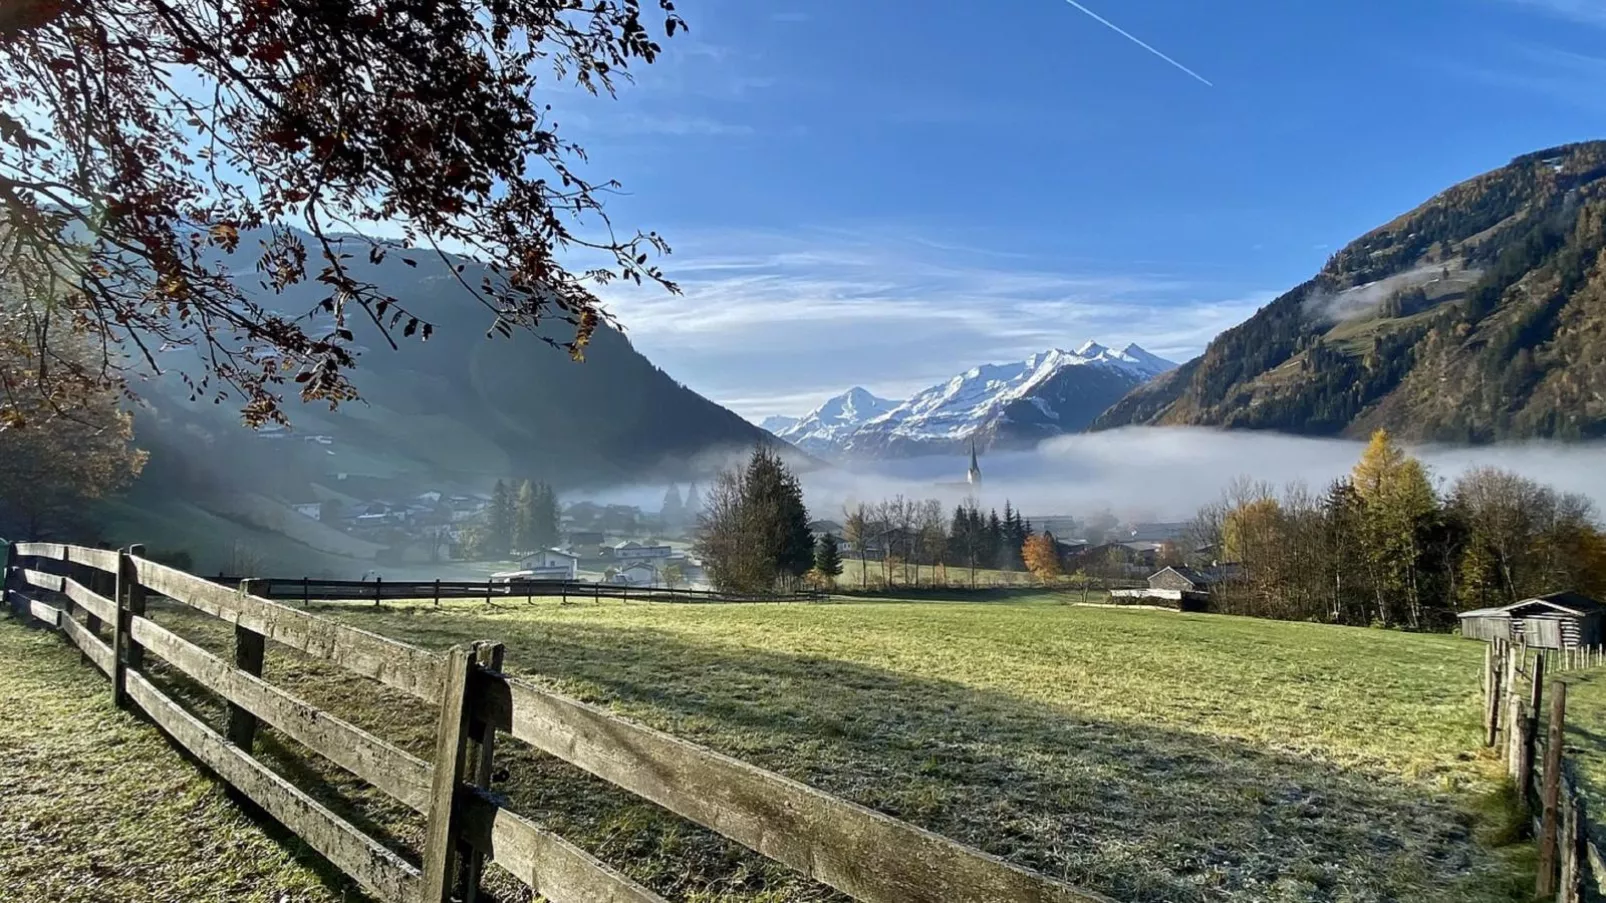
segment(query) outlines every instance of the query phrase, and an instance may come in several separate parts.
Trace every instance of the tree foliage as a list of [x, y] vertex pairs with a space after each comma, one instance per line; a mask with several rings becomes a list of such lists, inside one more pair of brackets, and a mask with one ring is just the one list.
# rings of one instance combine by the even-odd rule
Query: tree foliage
[[741, 592], [767, 592], [781, 585], [792, 586], [814, 565], [814, 543], [799, 481], [773, 449], [762, 446], [755, 448], [745, 468], [728, 470], [719, 474], [700, 515], [696, 551], [703, 558], [711, 583], [719, 590]]
[[1195, 556], [1197, 567], [1226, 565], [1211, 592], [1213, 607], [1224, 612], [1361, 625], [1374, 624], [1438, 630], [1453, 626], [1455, 611], [1504, 604], [1547, 593], [1571, 589], [1599, 597], [1606, 592], [1606, 538], [1588, 501], [1496, 468], [1478, 468], [1461, 475], [1442, 499], [1434, 489], [1422, 464], [1381, 432], [1368, 445], [1349, 478], [1336, 481], [1318, 496], [1297, 483], [1277, 493], [1269, 486], [1244, 480], [1231, 485], [1220, 501], [1202, 509], [1190, 532], [1197, 547], [1221, 551], [1225, 561], [1212, 560], [1213, 552]]
[[[199, 346], [205, 369], [195, 392], [238, 392], [247, 422], [283, 421], [281, 389], [289, 380], [303, 399], [336, 403], [356, 397], [353, 323], [366, 320], [389, 342], [429, 338], [434, 326], [350, 266], [358, 256], [380, 262], [396, 245], [371, 236], [380, 225], [399, 228], [404, 248], [461, 250], [491, 265], [478, 283], [458, 276], [465, 297], [484, 307], [489, 330], [507, 335], [558, 319], [573, 326], [572, 338], [543, 337], [578, 357], [604, 317], [590, 286], [621, 278], [673, 287], [648, 258], [668, 249], [655, 233], [615, 234], [603, 208], [603, 197], [617, 186], [582, 174], [583, 150], [559, 134], [549, 101], [566, 84], [610, 96], [633, 64], [652, 63], [661, 50], [640, 0], [392, 0], [385, 2], [182, 0], [8, 0], [0, 12], [0, 277], [21, 282], [37, 367], [31, 382], [51, 384], [45, 395], [125, 385], [128, 369], [160, 370], [156, 349], [174, 344]], [[302, 285], [316, 290], [313, 310], [277, 311], [233, 274], [254, 271], [269, 295]], [[81, 369], [48, 366], [57, 342], [77, 333], [103, 351]], [[664, 35], [685, 27], [669, 0], [657, 0]], [[566, 268], [564, 250], [579, 251], [596, 264], [582, 273]]]
[[553, 547], [558, 544], [560, 518], [556, 494], [549, 484], [523, 480], [512, 502], [510, 551], [523, 554]]
[[816, 544], [814, 562], [814, 570], [832, 579], [839, 577], [843, 571], [843, 565], [837, 540], [833, 534], [828, 532], [822, 534]]
[[499, 479], [495, 484], [490, 503], [486, 510], [484, 531], [479, 544], [479, 550], [485, 556], [499, 559], [506, 558], [513, 549], [515, 522], [515, 509], [514, 498], [505, 481]]
[[1062, 569], [1057, 542], [1051, 534], [1044, 533], [1032, 536], [1025, 541], [1023, 551], [1024, 564], [1030, 572], [1041, 581], [1047, 582], [1062, 574]]

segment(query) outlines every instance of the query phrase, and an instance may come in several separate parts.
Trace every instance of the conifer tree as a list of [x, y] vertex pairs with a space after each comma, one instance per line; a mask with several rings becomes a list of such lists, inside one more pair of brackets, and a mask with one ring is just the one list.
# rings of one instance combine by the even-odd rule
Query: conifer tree
[[814, 569], [824, 575], [830, 577], [833, 582], [844, 570], [836, 537], [828, 532], [821, 535], [815, 549]]
[[535, 551], [542, 547], [536, 538], [536, 491], [530, 480], [524, 480], [519, 485], [513, 504], [511, 549], [516, 553], [523, 554]]
[[513, 540], [514, 516], [514, 504], [512, 495], [504, 481], [498, 480], [494, 486], [492, 499], [487, 511], [487, 520], [483, 548], [485, 553], [495, 558], [504, 558], [509, 554]]

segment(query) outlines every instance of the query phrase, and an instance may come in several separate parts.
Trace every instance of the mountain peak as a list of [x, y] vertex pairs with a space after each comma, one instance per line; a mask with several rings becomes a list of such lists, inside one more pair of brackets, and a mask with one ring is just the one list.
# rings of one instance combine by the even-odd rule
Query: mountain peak
[[1090, 338], [1077, 348], [1075, 352], [1078, 356], [1085, 357], [1097, 357], [1106, 353], [1108, 349]]

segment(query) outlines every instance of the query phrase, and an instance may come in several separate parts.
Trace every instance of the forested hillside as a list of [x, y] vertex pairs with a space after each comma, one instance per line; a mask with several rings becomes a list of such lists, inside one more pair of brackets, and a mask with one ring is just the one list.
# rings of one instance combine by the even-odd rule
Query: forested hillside
[[[411, 313], [432, 322], [432, 338], [394, 352], [367, 322], [349, 322], [364, 347], [354, 377], [364, 397], [331, 413], [325, 405], [290, 406], [294, 431], [333, 437], [325, 469], [355, 474], [480, 484], [515, 473], [570, 486], [688, 477], [688, 463], [706, 449], [732, 447], [743, 450], [774, 439], [735, 414], [685, 388], [635, 350], [621, 331], [599, 326], [582, 362], [528, 334], [496, 335], [493, 311], [463, 303], [464, 285], [478, 285], [482, 268], [472, 261], [425, 252], [404, 255], [396, 251], [377, 264], [357, 259], [347, 264], [363, 278], [375, 280]], [[231, 406], [191, 405], [181, 398], [176, 380], [166, 380], [164, 398], [139, 423], [142, 441], [178, 422], [191, 432], [206, 427], [236, 431]], [[311, 290], [260, 299], [288, 315], [305, 315], [317, 304]], [[551, 333], [560, 340], [571, 327], [556, 322]], [[164, 365], [182, 367], [184, 362], [169, 356]]]
[[1191, 424], [1358, 437], [1382, 426], [1407, 439], [1476, 442], [1518, 437], [1590, 438], [1606, 435], [1606, 141], [1542, 150], [1447, 190], [1422, 206], [1363, 236], [1332, 257], [1317, 276], [1276, 299], [1242, 324], [1217, 337], [1202, 356], [1129, 394], [1097, 419], [1094, 430], [1133, 424]]

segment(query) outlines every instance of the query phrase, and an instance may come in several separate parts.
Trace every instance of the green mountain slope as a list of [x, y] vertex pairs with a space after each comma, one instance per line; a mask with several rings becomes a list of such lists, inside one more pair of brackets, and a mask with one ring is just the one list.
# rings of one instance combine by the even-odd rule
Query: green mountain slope
[[1606, 141], [1542, 150], [1452, 188], [1357, 240], [1334, 256], [1316, 277], [1288, 292], [1212, 342], [1202, 356], [1129, 394], [1095, 420], [1093, 430], [1137, 424], [1202, 425], [1326, 435], [1361, 435], [1384, 426], [1409, 439], [1472, 442], [1521, 437], [1591, 438], [1606, 435]]
[[[321, 405], [291, 405], [292, 430], [255, 433], [242, 427], [232, 401], [191, 400], [176, 371], [197, 372], [192, 349], [174, 348], [162, 357], [167, 374], [139, 387], [145, 403], [136, 410], [136, 443], [152, 452], [147, 469], [128, 496], [109, 502], [102, 518], [110, 538], [192, 553], [207, 568], [221, 568], [237, 546], [248, 547], [282, 573], [361, 574], [384, 548], [350, 538], [294, 512], [292, 504], [324, 501], [337, 492], [343, 502], [402, 501], [431, 490], [446, 492], [488, 491], [497, 478], [548, 481], [570, 498], [589, 489], [707, 480], [730, 452], [783, 442], [675, 381], [638, 352], [619, 330], [599, 327], [582, 363], [528, 335], [487, 338], [492, 316], [466, 296], [449, 266], [464, 264], [464, 279], [478, 285], [477, 263], [422, 252], [410, 268], [397, 252], [378, 265], [352, 261], [436, 329], [429, 342], [397, 338], [402, 348], [393, 351], [370, 324], [351, 322], [363, 350], [353, 378], [364, 399], [332, 411]], [[284, 296], [261, 295], [263, 305], [298, 316], [312, 309], [318, 296], [304, 287]]]

